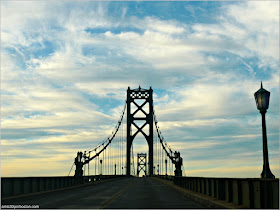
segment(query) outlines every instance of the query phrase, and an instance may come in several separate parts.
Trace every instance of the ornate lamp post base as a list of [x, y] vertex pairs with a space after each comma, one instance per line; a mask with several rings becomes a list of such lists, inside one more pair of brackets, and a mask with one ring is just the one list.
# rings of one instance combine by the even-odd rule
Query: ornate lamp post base
[[275, 177], [270, 170], [270, 168], [269, 167], [265, 167], [263, 164], [263, 170], [261, 174], [261, 178], [274, 179], [275, 179]]

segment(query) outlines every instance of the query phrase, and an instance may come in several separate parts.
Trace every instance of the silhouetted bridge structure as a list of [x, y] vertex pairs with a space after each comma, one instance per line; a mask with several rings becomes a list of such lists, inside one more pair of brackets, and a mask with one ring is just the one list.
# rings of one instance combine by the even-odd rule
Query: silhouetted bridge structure
[[[111, 135], [95, 147], [85, 151], [79, 151], [67, 177], [11, 177], [1, 178], [2, 183], [1, 187], [2, 205], [38, 205], [42, 208], [279, 208], [279, 179], [244, 179], [222, 178], [185, 177], [182, 170], [183, 160], [179, 151], [172, 149], [165, 140], [160, 130], [153, 105], [153, 89], [144, 89], [140, 87], [136, 89], [128, 88], [126, 101], [119, 120]], [[137, 153], [137, 166], [135, 170], [133, 147], [133, 142], [138, 134], [142, 134], [148, 145], [148, 153]], [[137, 179], [142, 171], [144, 176]], [[74, 165], [76, 171], [71, 171]], [[94, 166], [90, 168], [90, 163]], [[71, 172], [75, 174], [70, 176]]]

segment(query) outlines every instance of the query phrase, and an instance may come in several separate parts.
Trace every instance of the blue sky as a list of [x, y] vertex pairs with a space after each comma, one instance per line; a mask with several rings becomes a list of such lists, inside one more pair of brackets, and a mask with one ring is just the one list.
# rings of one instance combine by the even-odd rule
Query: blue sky
[[[228, 1], [161, 2], [135, 1], [131, 2], [61, 1], [1, 1], [1, 95], [2, 99], [1, 176], [21, 176], [66, 175], [78, 150], [83, 150], [91, 148], [99, 143], [110, 134], [118, 120], [125, 100], [127, 87], [137, 88], [139, 84], [144, 88], [152, 87], [154, 91], [154, 103], [161, 130], [167, 141], [175, 150], [180, 150], [184, 160], [184, 168], [188, 176], [249, 177], [259, 177], [262, 169], [262, 151], [261, 118], [254, 101], [254, 92], [258, 90], [262, 80], [265, 89], [271, 92], [270, 106], [266, 117], [267, 123], [269, 154], [272, 172], [279, 178], [279, 1]], [[137, 139], [135, 152], [146, 152], [147, 147], [143, 141]]]

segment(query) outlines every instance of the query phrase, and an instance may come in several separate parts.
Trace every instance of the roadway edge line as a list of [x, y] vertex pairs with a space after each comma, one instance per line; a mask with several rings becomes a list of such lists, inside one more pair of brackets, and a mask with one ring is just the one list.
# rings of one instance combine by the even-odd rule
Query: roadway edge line
[[167, 186], [176, 190], [180, 191], [184, 196], [201, 203], [201, 204], [205, 205], [210, 208], [227, 209], [246, 209], [246, 207], [241, 205], [236, 205], [232, 203], [227, 202], [216, 198], [201, 194], [201, 193], [194, 192], [190, 190], [186, 189], [176, 185], [171, 181], [167, 180], [164, 180], [160, 178], [155, 177], [151, 177], [155, 180], [162, 183]]

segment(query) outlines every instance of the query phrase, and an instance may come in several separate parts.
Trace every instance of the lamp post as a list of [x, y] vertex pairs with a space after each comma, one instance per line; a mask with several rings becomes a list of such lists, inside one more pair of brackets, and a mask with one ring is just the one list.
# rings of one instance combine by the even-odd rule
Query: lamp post
[[263, 170], [261, 174], [261, 178], [270, 178], [274, 179], [275, 177], [272, 173], [269, 166], [268, 152], [267, 141], [267, 136], [266, 127], [265, 116], [266, 110], [267, 110], [269, 106], [269, 102], [270, 92], [264, 89], [263, 90], [262, 81], [261, 83], [261, 88], [254, 94], [257, 107], [257, 109], [259, 109], [262, 116], [262, 123], [263, 143]]

